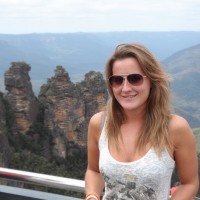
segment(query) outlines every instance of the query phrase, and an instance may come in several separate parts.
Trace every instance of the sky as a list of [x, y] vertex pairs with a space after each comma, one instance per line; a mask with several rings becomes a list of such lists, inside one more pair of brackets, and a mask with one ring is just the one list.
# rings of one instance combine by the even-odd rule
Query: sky
[[200, 31], [200, 0], [0, 0], [0, 34], [15, 34], [38, 33], [58, 33], [81, 32], [98, 32], [121, 31]]

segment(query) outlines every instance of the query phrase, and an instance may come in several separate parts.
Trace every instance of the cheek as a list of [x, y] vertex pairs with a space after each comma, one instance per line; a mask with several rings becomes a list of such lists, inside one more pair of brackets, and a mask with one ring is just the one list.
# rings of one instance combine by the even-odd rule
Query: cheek
[[118, 102], [120, 100], [121, 92], [121, 90], [117, 89], [113, 89], [113, 96]]
[[141, 86], [140, 91], [142, 94], [145, 94], [143, 95], [149, 97], [151, 89], [150, 85], [145, 85], [147, 86]]
[[121, 88], [113, 88], [112, 92], [113, 90], [113, 93], [114, 97], [116, 95], [114, 94], [119, 94], [121, 90], [119, 89]]
[[148, 80], [145, 82], [146, 83], [141, 86], [143, 91], [144, 92], [148, 94], [150, 94], [151, 88], [151, 84], [150, 80]]

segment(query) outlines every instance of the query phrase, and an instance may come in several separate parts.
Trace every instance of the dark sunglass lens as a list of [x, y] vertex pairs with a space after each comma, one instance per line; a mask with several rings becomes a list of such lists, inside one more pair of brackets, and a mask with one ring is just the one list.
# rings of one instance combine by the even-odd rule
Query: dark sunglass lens
[[121, 85], [123, 82], [123, 77], [121, 76], [111, 76], [109, 79], [109, 81], [112, 87], [113, 85], [114, 87], [117, 86]]
[[131, 74], [127, 76], [127, 78], [130, 84], [140, 84], [143, 79], [143, 76], [139, 74]]

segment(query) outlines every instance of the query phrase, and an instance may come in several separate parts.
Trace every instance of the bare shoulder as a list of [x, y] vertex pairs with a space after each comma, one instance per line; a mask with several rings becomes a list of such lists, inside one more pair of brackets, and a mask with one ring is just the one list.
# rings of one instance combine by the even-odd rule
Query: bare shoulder
[[90, 122], [91, 123], [97, 124], [98, 125], [101, 121], [103, 114], [103, 112], [100, 112], [96, 113], [91, 117]]
[[177, 147], [181, 145], [187, 144], [189, 141], [193, 141], [194, 140], [194, 136], [191, 128], [189, 124], [186, 119], [178, 115], [172, 115], [172, 117], [170, 121], [169, 127], [169, 131], [170, 137], [175, 146]]
[[174, 130], [181, 129], [190, 128], [189, 124], [186, 119], [178, 115], [172, 115], [170, 122], [170, 129]]
[[89, 134], [92, 134], [93, 137], [99, 138], [102, 127], [102, 122], [103, 114], [105, 113], [101, 112], [97, 112], [99, 113], [94, 114], [91, 118], [90, 120], [88, 130], [89, 128]]

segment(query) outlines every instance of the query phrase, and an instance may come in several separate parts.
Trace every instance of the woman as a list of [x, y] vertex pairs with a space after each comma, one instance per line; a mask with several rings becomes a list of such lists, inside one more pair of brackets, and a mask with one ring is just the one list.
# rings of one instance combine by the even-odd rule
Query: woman
[[123, 44], [118, 46], [106, 65], [106, 77], [107, 85], [110, 95], [106, 111], [95, 114], [90, 121], [88, 129], [88, 166], [85, 177], [86, 199], [95, 200], [99, 200], [105, 187], [103, 199], [108, 200], [122, 199], [126, 200], [130, 199], [145, 200], [165, 200], [169, 199], [171, 178], [174, 167], [176, 165], [181, 183], [171, 199], [177, 200], [191, 200], [198, 190], [198, 171], [197, 156], [194, 137], [191, 129], [186, 120], [179, 116], [171, 113], [170, 97], [169, 84], [168, 86], [169, 77], [165, 74], [160, 65], [148, 49], [138, 44]]

